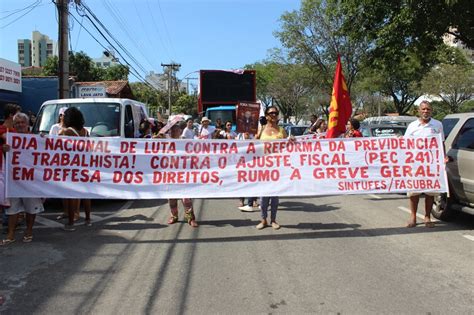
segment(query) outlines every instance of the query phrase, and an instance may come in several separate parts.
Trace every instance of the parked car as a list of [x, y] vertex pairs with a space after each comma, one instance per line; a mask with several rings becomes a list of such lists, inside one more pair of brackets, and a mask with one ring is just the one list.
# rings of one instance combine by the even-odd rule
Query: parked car
[[288, 125], [284, 127], [284, 128], [288, 135], [289, 136], [299, 136], [303, 135], [306, 130], [311, 126], [307, 125]]
[[445, 137], [445, 148], [448, 159], [446, 166], [449, 188], [449, 195], [445, 193], [436, 198], [432, 211], [433, 216], [442, 220], [449, 220], [456, 211], [462, 211], [474, 215], [474, 113], [449, 114], [442, 120]]
[[139, 124], [144, 119], [148, 119], [148, 107], [144, 104], [130, 99], [108, 98], [75, 98], [73, 99], [60, 99], [47, 101], [42, 104], [32, 131], [34, 133], [48, 134], [53, 124], [57, 123], [59, 115], [60, 108], [65, 107], [77, 107], [82, 113], [85, 120], [85, 128], [89, 131], [91, 136], [100, 137], [114, 137], [133, 138], [139, 136]]
[[365, 120], [361, 122], [361, 125], [385, 124], [394, 124], [406, 126], [417, 119], [417, 117], [415, 116], [377, 116], [373, 117], [369, 117], [365, 119]]
[[359, 128], [364, 137], [382, 137], [399, 136], [404, 134], [408, 126], [396, 124], [370, 124], [368, 125], [363, 125]]

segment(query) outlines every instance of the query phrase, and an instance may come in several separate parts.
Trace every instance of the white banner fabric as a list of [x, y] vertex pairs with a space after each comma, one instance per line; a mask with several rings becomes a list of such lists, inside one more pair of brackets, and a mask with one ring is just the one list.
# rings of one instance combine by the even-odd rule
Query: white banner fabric
[[7, 142], [12, 146], [7, 155], [6, 176], [7, 180], [6, 193], [8, 197], [37, 197], [113, 199], [200, 198], [266, 196], [307, 196], [378, 193], [429, 192], [446, 192], [447, 188], [442, 139], [438, 136], [427, 138], [403, 138], [299, 139], [293, 143], [288, 140], [269, 141], [142, 139], [59, 137], [42, 137], [35, 135], [8, 133]]

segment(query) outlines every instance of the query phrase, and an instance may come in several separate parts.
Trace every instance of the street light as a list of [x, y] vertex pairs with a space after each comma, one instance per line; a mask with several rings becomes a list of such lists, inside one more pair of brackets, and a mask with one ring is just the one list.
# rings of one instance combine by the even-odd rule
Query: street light
[[181, 80], [178, 80], [181, 82], [186, 79], [187, 80], [186, 91], [188, 95], [190, 94], [189, 91], [189, 80], [198, 80], [198, 78], [193, 78], [195, 77], [188, 78], [188, 76], [192, 74], [197, 73], [200, 71], [198, 70], [190, 72], [184, 76]]

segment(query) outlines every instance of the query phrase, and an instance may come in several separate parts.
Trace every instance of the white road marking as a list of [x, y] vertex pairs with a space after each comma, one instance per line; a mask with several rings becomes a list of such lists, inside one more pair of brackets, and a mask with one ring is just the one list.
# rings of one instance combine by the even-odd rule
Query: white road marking
[[[400, 206], [400, 207], [397, 208], [399, 209], [410, 214], [411, 214], [411, 213], [410, 209], [409, 209], [405, 207]], [[424, 215], [423, 215], [419, 213], [417, 213], [416, 216], [421, 219], [424, 219]], [[436, 219], [432, 217], [431, 216], [431, 221], [435, 222], [439, 222], [440, 221]]]
[[63, 225], [63, 224], [37, 215], [35, 221], [47, 227], [62, 227]]
[[129, 209], [132, 204], [133, 204], [134, 200], [128, 200], [116, 213], [112, 214], [101, 219], [102, 220], [100, 221], [109, 219], [118, 215], [123, 211]]
[[369, 197], [376, 199], [382, 199], [382, 197], [378, 195], [372, 194], [368, 194]]
[[[119, 210], [115, 211], [110, 211], [98, 212], [101, 214], [110, 214], [105, 217], [98, 216], [91, 213], [91, 219], [93, 223], [95, 223], [106, 220], [119, 215], [123, 211], [128, 209], [133, 204], [133, 200], [128, 200]], [[36, 218], [36, 222], [42, 225], [34, 225], [34, 229], [55, 228], [62, 228], [64, 224], [60, 221], [52, 220], [38, 215]], [[47, 215], [52, 215], [56, 216], [57, 215], [62, 214], [62, 212], [52, 213], [48, 211]], [[75, 224], [77, 225], [83, 225], [82, 224]]]
[[462, 236], [472, 241], [474, 241], [474, 236], [470, 235], [463, 234], [465, 235]]

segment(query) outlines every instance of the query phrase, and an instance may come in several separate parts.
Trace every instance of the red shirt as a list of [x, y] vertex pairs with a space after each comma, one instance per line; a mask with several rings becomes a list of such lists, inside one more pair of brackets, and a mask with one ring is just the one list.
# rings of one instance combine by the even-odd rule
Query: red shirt
[[[0, 125], [0, 145], [2, 145], [6, 143], [5, 134], [8, 132], [15, 132], [17, 131], [13, 128], [8, 128], [4, 125]], [[0, 153], [0, 170], [4, 169], [3, 168], [3, 151], [1, 155]]]

